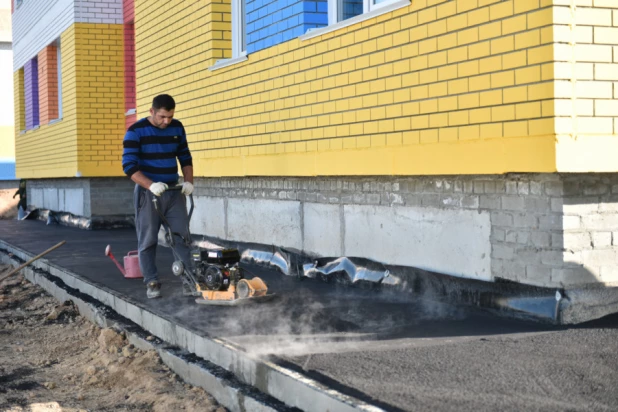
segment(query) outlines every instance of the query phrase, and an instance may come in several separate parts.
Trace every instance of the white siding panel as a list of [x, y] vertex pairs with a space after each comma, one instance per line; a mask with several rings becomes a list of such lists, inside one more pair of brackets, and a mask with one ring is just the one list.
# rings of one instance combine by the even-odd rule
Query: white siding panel
[[74, 21], [74, 0], [30, 0], [25, 2], [13, 12], [13, 45], [14, 59], [13, 70], [15, 71], [24, 66], [27, 61], [35, 56], [45, 47], [59, 37], [62, 32], [69, 28]]
[[93, 0], [89, 1], [79, 0], [27, 0], [13, 13], [13, 43], [14, 59], [13, 70], [15, 71], [24, 66], [27, 61], [35, 56], [45, 47], [50, 44], [74, 23], [100, 23], [123, 24], [123, 15], [122, 0]]

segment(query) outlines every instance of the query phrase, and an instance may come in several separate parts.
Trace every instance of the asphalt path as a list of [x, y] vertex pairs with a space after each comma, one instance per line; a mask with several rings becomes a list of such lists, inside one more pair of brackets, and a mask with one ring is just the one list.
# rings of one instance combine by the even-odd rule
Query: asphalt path
[[157, 260], [163, 285], [163, 298], [154, 300], [146, 299], [144, 286], [139, 279], [125, 279], [103, 251], [109, 243], [117, 259], [136, 247], [135, 232], [127, 229], [88, 231], [35, 221], [0, 221], [0, 239], [36, 255], [64, 239], [68, 242], [45, 258], [165, 318], [170, 319], [204, 335], [221, 338], [256, 356], [261, 356], [388, 410], [489, 411], [618, 411], [618, 315], [574, 327], [566, 328], [513, 320], [431, 299], [376, 290], [358, 289], [338, 284], [287, 277], [274, 270], [253, 266], [244, 267], [249, 273], [262, 277], [276, 297], [272, 302], [240, 307], [218, 307], [197, 305], [192, 297], [182, 297], [180, 282], [169, 270], [172, 260], [170, 249], [160, 247]]

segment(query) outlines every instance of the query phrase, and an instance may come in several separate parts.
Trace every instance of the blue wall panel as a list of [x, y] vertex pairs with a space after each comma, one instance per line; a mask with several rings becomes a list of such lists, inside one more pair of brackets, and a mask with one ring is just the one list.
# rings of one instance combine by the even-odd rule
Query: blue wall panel
[[251, 53], [295, 38], [303, 34], [310, 28], [324, 27], [328, 25], [327, 6], [327, 0], [300, 1], [296, 0], [246, 0], [246, 18], [247, 52]]
[[15, 161], [13, 160], [4, 160], [0, 159], [0, 180], [12, 180], [16, 179]]

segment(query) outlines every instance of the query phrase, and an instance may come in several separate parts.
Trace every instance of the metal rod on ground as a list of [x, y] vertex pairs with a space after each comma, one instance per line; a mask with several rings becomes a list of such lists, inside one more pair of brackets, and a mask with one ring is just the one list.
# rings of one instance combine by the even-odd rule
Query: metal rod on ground
[[50, 248], [38, 255], [34, 257], [7, 274], [0, 278], [0, 282], [4, 281], [7, 278], [16, 273], [33, 262], [50, 252], [58, 248], [66, 243], [65, 239], [54, 246]]

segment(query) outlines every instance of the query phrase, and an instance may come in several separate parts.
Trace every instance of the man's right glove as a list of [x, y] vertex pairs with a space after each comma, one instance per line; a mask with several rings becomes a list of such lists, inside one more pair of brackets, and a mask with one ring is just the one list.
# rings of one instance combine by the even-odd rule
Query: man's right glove
[[168, 189], [168, 188], [167, 184], [160, 182], [155, 182], [150, 185], [149, 189], [155, 196], [159, 196]]

